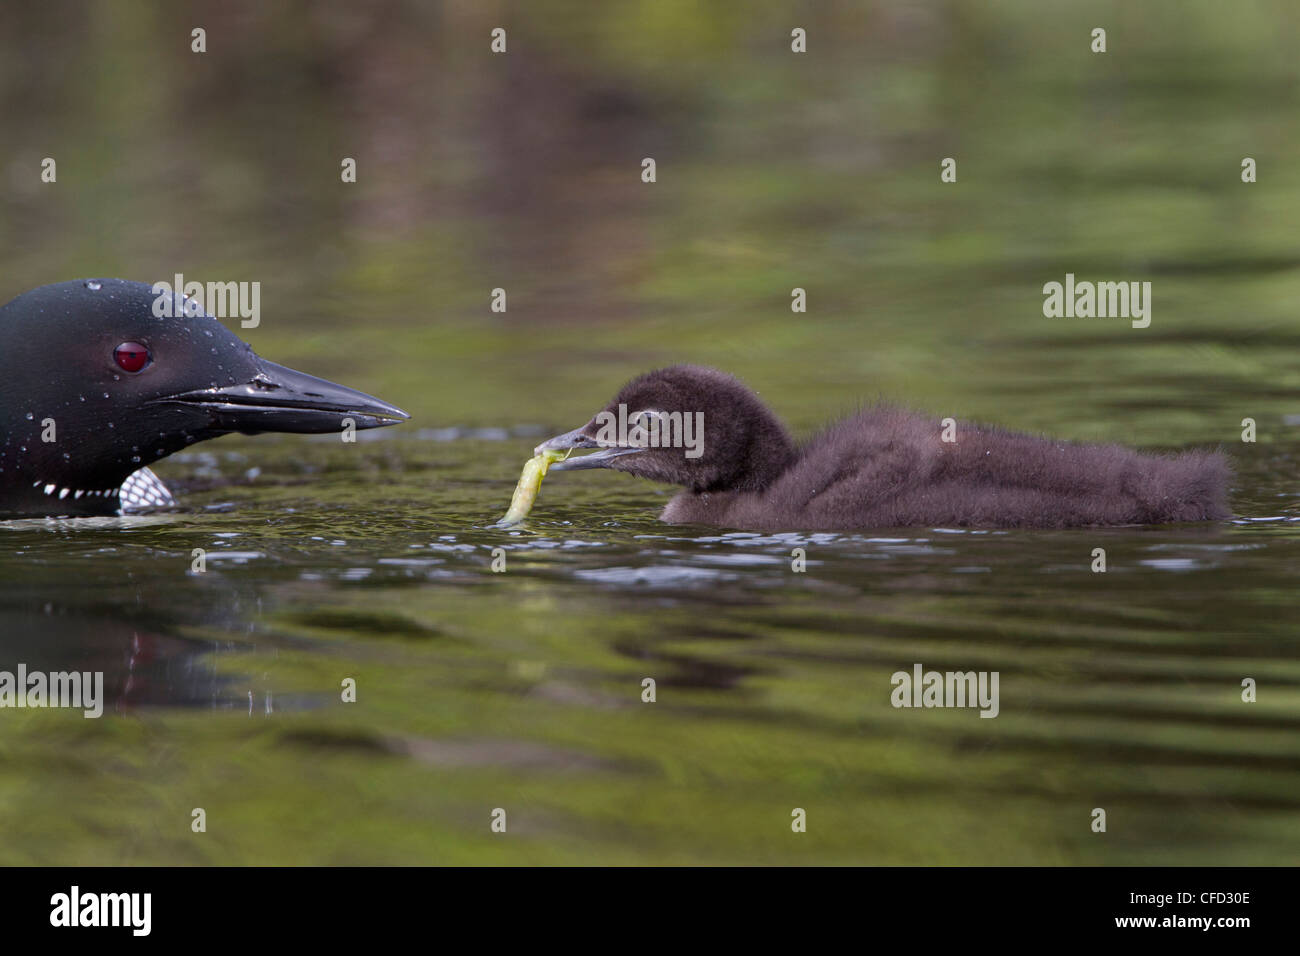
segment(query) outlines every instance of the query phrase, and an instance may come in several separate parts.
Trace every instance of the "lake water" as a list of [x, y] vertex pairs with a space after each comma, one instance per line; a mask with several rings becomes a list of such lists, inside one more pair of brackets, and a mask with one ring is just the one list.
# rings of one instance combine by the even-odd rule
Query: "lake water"
[[[0, 668], [103, 670], [108, 703], [100, 720], [58, 710], [0, 711], [0, 863], [718, 863], [1285, 864], [1300, 853], [1300, 370], [1300, 183], [1294, 10], [1288, 5], [1121, 4], [1047, 16], [1027, 3], [830, 5], [808, 20], [816, 54], [792, 58], [784, 3], [698, 17], [649, 3], [587, 17], [571, 2], [517, 15], [507, 68], [479, 51], [490, 23], [454, 4], [367, 14], [222, 13], [238, 44], [213, 43], [202, 62], [167, 37], [189, 35], [188, 14], [134, 12], [72, 28], [33, 7], [0, 36], [0, 96], [12, 132], [0, 240], [4, 299], [41, 283], [92, 275], [262, 281], [262, 326], [239, 332], [265, 357], [375, 393], [413, 413], [412, 422], [343, 444], [335, 438], [224, 437], [157, 465], [181, 501], [180, 513], [100, 522], [0, 522]], [[1158, 449], [1222, 446], [1234, 462], [1233, 521], [1197, 526], [1042, 532], [891, 529], [844, 535], [759, 535], [659, 523], [670, 490], [608, 472], [551, 475], [522, 530], [493, 529], [534, 443], [587, 421], [631, 374], [676, 360], [714, 364], [746, 378], [801, 436], [872, 397], [1030, 431]], [[1079, 279], [1153, 282], [1153, 323], [1043, 317], [1043, 283]], [[1000, 713], [891, 707], [892, 673], [924, 669], [999, 672]], [[57, 192], [27, 175], [49, 153], [61, 160]], [[1095, 17], [1113, 26], [1107, 60], [1086, 48]], [[339, 157], [356, 154], [359, 183], [340, 187]], [[641, 157], [659, 157], [658, 183], [640, 183]], [[939, 159], [957, 157], [958, 182], [940, 184]], [[1259, 160], [1259, 182], [1240, 182], [1242, 156]], [[808, 289], [808, 313], [790, 312], [791, 288]], [[495, 287], [510, 293], [505, 315], [487, 308]], [[807, 833], [791, 833], [792, 809], [807, 810]]]

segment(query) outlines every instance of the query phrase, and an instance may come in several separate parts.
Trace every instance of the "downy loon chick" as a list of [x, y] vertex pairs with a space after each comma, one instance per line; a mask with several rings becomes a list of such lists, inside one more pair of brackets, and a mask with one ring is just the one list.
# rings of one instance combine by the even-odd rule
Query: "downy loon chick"
[[[1170, 455], [1143, 454], [1119, 445], [1082, 444], [1022, 434], [980, 424], [956, 423], [954, 441], [944, 441], [939, 419], [889, 405], [867, 407], [799, 445], [757, 395], [732, 376], [711, 368], [683, 365], [649, 372], [628, 383], [605, 409], [584, 426], [544, 442], [536, 451], [596, 448], [600, 451], [551, 464], [551, 471], [605, 468], [684, 487], [661, 512], [663, 521], [759, 531], [838, 531], [899, 527], [1057, 528], [1215, 520], [1231, 516], [1226, 500], [1230, 471], [1226, 458], [1218, 452], [1191, 451]], [[695, 447], [662, 447], [678, 422], [697, 421], [701, 412], [703, 433]], [[621, 408], [631, 428], [623, 438], [613, 435]], [[652, 439], [658, 418], [659, 448]]]
[[162, 482], [145, 466], [191, 444], [228, 433], [290, 432], [313, 433], [341, 431], [346, 417], [359, 429], [382, 427], [410, 417], [401, 409], [361, 392], [268, 362], [208, 314], [187, 315], [179, 301], [172, 317], [157, 317], [152, 309], [157, 296], [147, 284], [114, 279], [90, 279], [37, 287], [0, 308], [0, 518], [26, 516], [91, 516], [172, 504], [174, 500]]

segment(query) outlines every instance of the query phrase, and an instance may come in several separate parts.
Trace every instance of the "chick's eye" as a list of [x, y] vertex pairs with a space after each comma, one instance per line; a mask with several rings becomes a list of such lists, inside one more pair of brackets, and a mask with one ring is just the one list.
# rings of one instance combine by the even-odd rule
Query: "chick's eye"
[[116, 363], [123, 370], [130, 373], [138, 373], [151, 363], [151, 355], [147, 347], [137, 342], [124, 342], [115, 348], [113, 355]]

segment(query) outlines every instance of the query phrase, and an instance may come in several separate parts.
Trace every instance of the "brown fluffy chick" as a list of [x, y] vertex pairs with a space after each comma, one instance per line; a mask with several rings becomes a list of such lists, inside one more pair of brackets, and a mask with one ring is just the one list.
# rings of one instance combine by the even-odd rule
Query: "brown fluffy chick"
[[[540, 450], [596, 448], [601, 450], [551, 465], [553, 471], [606, 468], [685, 487], [663, 510], [662, 520], [757, 531], [842, 531], [897, 527], [1058, 528], [1216, 520], [1231, 516], [1225, 497], [1231, 468], [1219, 452], [1191, 451], [1169, 455], [1144, 454], [1119, 445], [1083, 444], [1016, 433], [992, 426], [957, 422], [954, 442], [942, 441], [943, 425], [933, 417], [889, 405], [871, 406], [834, 424], [799, 446], [776, 416], [739, 380], [715, 369], [684, 365], [649, 372], [628, 383], [605, 409], [584, 426], [540, 444]], [[617, 433], [620, 405], [629, 428]], [[682, 429], [702, 421], [702, 433]]]

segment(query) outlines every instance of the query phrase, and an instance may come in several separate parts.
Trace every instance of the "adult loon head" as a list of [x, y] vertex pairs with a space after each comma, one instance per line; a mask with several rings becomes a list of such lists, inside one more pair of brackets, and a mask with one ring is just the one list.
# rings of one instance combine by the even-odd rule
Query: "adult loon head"
[[208, 314], [191, 314], [178, 302], [174, 318], [154, 315], [157, 296], [149, 285], [116, 279], [92, 279], [37, 287], [0, 308], [0, 517], [52, 515], [113, 515], [125, 505], [170, 504], [170, 494], [145, 466], [195, 442], [233, 432], [338, 432], [350, 418], [358, 429], [381, 427], [408, 418], [402, 410], [368, 395], [261, 359], [248, 346]]
[[554, 462], [551, 471], [606, 468], [685, 487], [664, 509], [663, 520], [762, 531], [829, 531], [897, 527], [1063, 527], [1146, 524], [1228, 518], [1227, 493], [1230, 470], [1223, 454], [1196, 450], [1174, 455], [1144, 454], [1122, 446], [1079, 444], [882, 405], [870, 406], [830, 426], [798, 447], [780, 422], [752, 391], [730, 375], [697, 366], [678, 366], [648, 373], [630, 382], [605, 409], [585, 425], [541, 444], [536, 451], [595, 448], [592, 454]]

